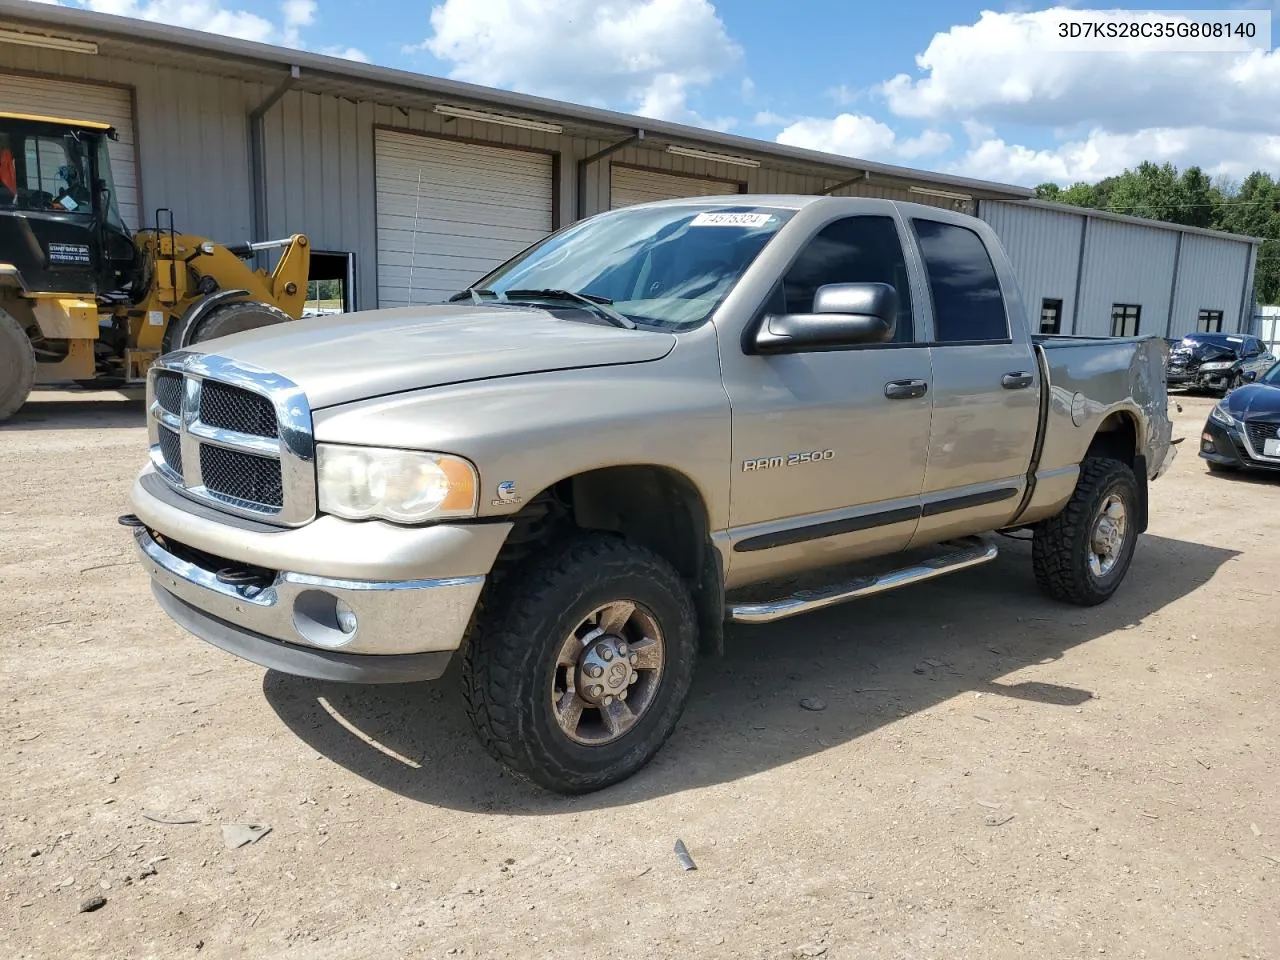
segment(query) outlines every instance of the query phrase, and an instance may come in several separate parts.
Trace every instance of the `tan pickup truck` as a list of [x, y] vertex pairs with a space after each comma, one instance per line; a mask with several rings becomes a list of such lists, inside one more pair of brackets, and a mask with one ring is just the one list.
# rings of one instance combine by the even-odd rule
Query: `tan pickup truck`
[[444, 303], [309, 320], [218, 339], [162, 358], [147, 384], [150, 456], [132, 491], [134, 537], [159, 605], [189, 632], [249, 660], [286, 673], [364, 684], [436, 679], [458, 655], [467, 703], [481, 742], [510, 769], [556, 792], [589, 792], [635, 773], [661, 748], [680, 718], [699, 653], [722, 649], [724, 622], [765, 623], [989, 562], [998, 551], [991, 532], [1031, 531], [1036, 580], [1054, 600], [1087, 605], [1105, 601], [1122, 582], [1147, 519], [1147, 485], [1164, 471], [1175, 450], [1166, 409], [1164, 340], [1031, 337], [1016, 278], [1001, 244], [985, 222], [931, 207], [869, 199], [750, 195], [666, 201], [607, 212], [557, 231]]

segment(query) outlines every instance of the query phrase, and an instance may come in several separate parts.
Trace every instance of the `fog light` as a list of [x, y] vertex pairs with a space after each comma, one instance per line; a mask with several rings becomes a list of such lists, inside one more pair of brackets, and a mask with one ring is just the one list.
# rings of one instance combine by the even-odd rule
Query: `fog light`
[[1201, 450], [1204, 452], [1216, 452], [1216, 447], [1211, 434], [1207, 432], [1202, 434]]
[[355, 613], [346, 602], [341, 599], [337, 599], [335, 605], [335, 612], [338, 626], [341, 631], [349, 635], [354, 632], [357, 625], [357, 618]]

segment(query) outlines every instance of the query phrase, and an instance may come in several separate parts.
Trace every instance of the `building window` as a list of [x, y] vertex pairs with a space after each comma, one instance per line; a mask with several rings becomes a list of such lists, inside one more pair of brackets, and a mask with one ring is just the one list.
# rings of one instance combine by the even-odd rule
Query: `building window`
[[1129, 337], [1138, 336], [1141, 306], [1130, 304], [1113, 304], [1112, 313], [1112, 324], [1111, 335], [1119, 337]]
[[1061, 331], [1062, 299], [1043, 299], [1042, 304], [1039, 328], [1039, 333], [1043, 335], [1058, 335]]
[[1223, 311], [1219, 310], [1200, 310], [1198, 313], [1197, 332], [1210, 333], [1218, 333], [1222, 332], [1223, 319]]
[[354, 255], [346, 252], [322, 251], [312, 251], [310, 258], [309, 278], [303, 316], [312, 316], [350, 312], [355, 309], [354, 291]]

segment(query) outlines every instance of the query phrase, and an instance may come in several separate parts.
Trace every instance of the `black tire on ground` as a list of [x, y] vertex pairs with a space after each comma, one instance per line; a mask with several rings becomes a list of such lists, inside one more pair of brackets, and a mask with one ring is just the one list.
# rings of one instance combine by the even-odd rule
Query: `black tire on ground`
[[232, 334], [293, 320], [288, 314], [272, 305], [256, 301], [234, 302], [214, 309], [208, 317], [204, 318], [190, 335], [189, 344], [200, 343]]
[[[697, 657], [697, 622], [690, 591], [673, 567], [655, 553], [614, 536], [587, 533], [564, 540], [506, 573], [487, 602], [463, 658], [462, 677], [465, 706], [479, 739], [492, 756], [516, 774], [554, 792], [574, 795], [597, 790], [633, 775], [650, 761], [673, 732], [686, 702]], [[665, 637], [664, 663], [655, 695], [634, 726], [606, 745], [586, 745], [570, 739], [557, 722], [551, 696], [558, 654], [575, 627], [600, 606], [624, 599], [639, 604], [651, 614]]]
[[[1120, 461], [1097, 457], [1084, 460], [1074, 493], [1061, 512], [1038, 526], [1033, 537], [1033, 569], [1039, 587], [1053, 599], [1080, 606], [1092, 606], [1102, 603], [1114, 593], [1124, 578], [1136, 547], [1137, 483], [1132, 470]], [[1101, 511], [1112, 495], [1119, 495], [1127, 519], [1123, 537], [1113, 566], [1102, 576], [1090, 566], [1095, 526]]]
[[6, 420], [24, 405], [34, 385], [36, 372], [36, 358], [30, 339], [18, 321], [6, 311], [0, 308], [0, 421]]

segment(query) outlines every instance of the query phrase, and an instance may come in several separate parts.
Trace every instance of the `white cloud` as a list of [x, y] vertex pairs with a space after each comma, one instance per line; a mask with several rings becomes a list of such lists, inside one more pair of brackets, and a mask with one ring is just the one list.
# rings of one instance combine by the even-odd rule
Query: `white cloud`
[[[123, 16], [209, 32], [246, 40], [276, 44], [305, 49], [307, 45], [302, 38], [303, 29], [315, 25], [318, 0], [284, 0], [280, 5], [280, 23], [246, 10], [228, 8], [218, 0], [78, 0], [78, 4], [98, 12]], [[325, 54], [367, 62], [367, 56], [357, 48], [338, 45], [321, 50]]]
[[316, 0], [285, 0], [281, 5], [283, 20], [284, 44], [296, 47], [301, 45], [301, 29], [312, 24], [314, 20], [317, 6]]
[[780, 132], [775, 138], [778, 143], [807, 148], [864, 159], [910, 159], [942, 153], [950, 147], [952, 138], [944, 132], [929, 130], [914, 138], [900, 139], [892, 128], [868, 116], [843, 113], [833, 118], [806, 117], [796, 120]]
[[772, 111], [758, 111], [751, 122], [755, 125], [760, 126], [783, 127], [796, 122], [799, 118], [779, 114]]
[[858, 100], [864, 95], [864, 91], [844, 84], [841, 84], [830, 88], [826, 92], [827, 96], [839, 106], [846, 106]]
[[744, 76], [741, 81], [740, 86], [740, 95], [742, 100], [747, 103], [751, 103], [754, 98], [756, 87], [755, 83], [750, 77]]
[[354, 47], [345, 47], [338, 45], [336, 46], [329, 46], [320, 48], [317, 52], [329, 56], [365, 63], [370, 62], [368, 55], [358, 48]]
[[936, 34], [916, 62], [923, 75], [898, 74], [878, 88], [897, 115], [926, 119], [963, 119], [1079, 129], [1101, 126], [1116, 132], [1134, 132], [1154, 128], [1203, 125], [1223, 129], [1280, 131], [1280, 52], [1173, 52], [1155, 47], [1155, 41], [1136, 41], [1121, 52], [1068, 52], [1054, 34], [1062, 17], [1080, 17], [1080, 12], [1059, 8], [1029, 13], [984, 11], [976, 22]]
[[737, 123], [731, 116], [712, 119], [705, 118], [687, 105], [687, 79], [677, 74], [665, 73], [655, 76], [634, 111], [640, 116], [680, 123], [726, 132]]
[[614, 0], [604, 4], [591, 0], [445, 0], [430, 13], [432, 34], [414, 49], [420, 49], [452, 64], [452, 78], [597, 105], [632, 104], [647, 116], [706, 123], [687, 104], [689, 89], [710, 83], [741, 62], [743, 49], [731, 39], [709, 0]]
[[974, 145], [959, 161], [949, 165], [949, 171], [988, 179], [1031, 186], [1046, 181], [1068, 184], [1079, 181], [1093, 182], [1148, 160], [1159, 163], [1170, 162], [1180, 167], [1199, 164], [1209, 175], [1239, 178], [1256, 169], [1280, 169], [1280, 136], [1219, 130], [1201, 127], [1155, 128], [1117, 135], [1097, 128], [1084, 137], [1049, 149], [1032, 149], [993, 137]]

